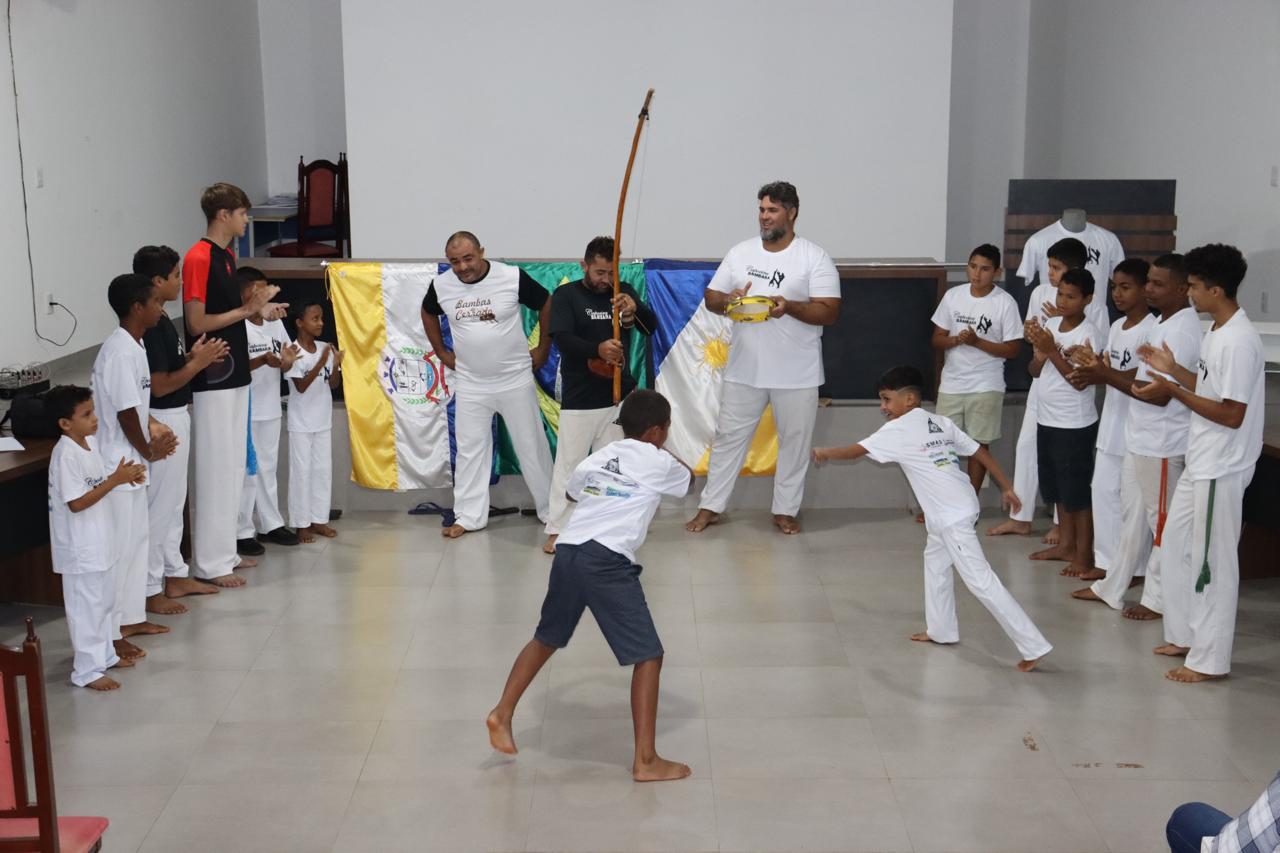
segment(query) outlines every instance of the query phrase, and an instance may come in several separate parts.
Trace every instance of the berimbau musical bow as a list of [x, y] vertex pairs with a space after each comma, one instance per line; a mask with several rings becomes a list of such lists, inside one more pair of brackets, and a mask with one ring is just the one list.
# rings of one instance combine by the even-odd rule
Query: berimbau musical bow
[[[651, 88], [647, 91], [642, 108], [639, 114], [631, 148], [622, 184], [618, 208], [614, 239], [613, 268], [613, 293], [615, 304], [612, 313], [613, 340], [621, 342], [620, 314], [616, 305], [616, 299], [620, 293], [620, 276], [619, 261], [622, 242], [622, 228], [624, 211], [632, 169], [644, 125], [649, 116], [649, 106], [655, 90]], [[613, 401], [615, 405], [621, 401], [622, 365], [614, 365], [613, 380]], [[627, 356], [624, 351], [623, 356], [624, 361]]]

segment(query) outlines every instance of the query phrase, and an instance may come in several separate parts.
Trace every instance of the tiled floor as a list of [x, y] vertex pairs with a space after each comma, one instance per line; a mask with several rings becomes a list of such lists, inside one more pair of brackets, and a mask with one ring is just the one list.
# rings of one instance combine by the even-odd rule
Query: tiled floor
[[[515, 720], [521, 755], [513, 761], [490, 752], [482, 721], [536, 620], [550, 559], [537, 552], [541, 532], [527, 520], [500, 519], [489, 531], [446, 544], [429, 520], [390, 513], [350, 514], [333, 542], [270, 551], [246, 588], [191, 601], [192, 613], [169, 619], [173, 634], [141, 641], [150, 653], [112, 695], [71, 688], [66, 625], [56, 610], [37, 611], [47, 659], [60, 811], [109, 816], [110, 851], [648, 850], [1159, 851], [1171, 808], [1196, 798], [1235, 812], [1253, 801], [1280, 764], [1280, 581], [1244, 583], [1233, 676], [1221, 683], [1186, 687], [1162, 679], [1168, 660], [1150, 655], [1161, 626], [1127, 622], [1104, 607], [1068, 599], [1076, 584], [1026, 560], [1029, 539], [987, 540], [990, 560], [1056, 648], [1037, 673], [1016, 673], [1014, 648], [966, 591], [959, 594], [962, 644], [946, 649], [906, 641], [922, 625], [921, 528], [899, 512], [810, 512], [800, 538], [775, 536], [764, 513], [744, 513], [696, 538], [682, 531], [683, 514], [662, 512], [641, 555], [649, 599], [666, 648], [658, 747], [695, 768], [692, 780], [646, 787], [630, 782], [629, 672], [616, 666], [591, 619], [532, 686]], [[16, 642], [27, 607], [0, 607], [4, 639]]]

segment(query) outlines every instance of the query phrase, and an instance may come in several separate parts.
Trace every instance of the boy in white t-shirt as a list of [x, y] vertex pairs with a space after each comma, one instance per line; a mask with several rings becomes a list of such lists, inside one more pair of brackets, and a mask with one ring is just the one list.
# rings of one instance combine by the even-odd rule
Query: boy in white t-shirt
[[1150, 384], [1134, 391], [1141, 398], [1166, 394], [1187, 406], [1191, 413], [1185, 468], [1171, 500], [1160, 564], [1165, 586], [1164, 644], [1154, 650], [1158, 655], [1186, 656], [1185, 664], [1167, 672], [1168, 679], [1189, 683], [1221, 678], [1230, 671], [1239, 584], [1238, 545], [1242, 524], [1242, 499], [1262, 450], [1265, 388], [1264, 375], [1265, 360], [1260, 337], [1236, 299], [1248, 265], [1236, 247], [1210, 243], [1186, 254], [1189, 293], [1196, 309], [1213, 317], [1213, 327], [1203, 336], [1198, 373], [1179, 366], [1170, 347], [1145, 348], [1141, 356], [1153, 370]]
[[1058, 314], [1042, 326], [1035, 317], [1027, 323], [1026, 333], [1035, 350], [1029, 370], [1039, 381], [1037, 408], [1037, 460], [1041, 495], [1046, 504], [1056, 507], [1061, 535], [1058, 544], [1032, 554], [1031, 560], [1068, 560], [1063, 576], [1077, 576], [1093, 568], [1092, 496], [1091, 491], [1098, 423], [1095, 393], [1091, 387], [1074, 385], [1069, 378], [1075, 368], [1069, 359], [1076, 348], [1090, 348], [1096, 355], [1105, 347], [1107, 333], [1086, 319], [1086, 308], [1094, 296], [1093, 275], [1083, 268], [1064, 271], [1058, 285], [1056, 303]]
[[145, 482], [146, 466], [121, 458], [113, 471], [99, 454], [95, 437], [98, 427], [91, 390], [75, 386], [57, 386], [46, 394], [44, 403], [47, 414], [55, 420], [62, 434], [52, 452], [49, 467], [50, 544], [54, 572], [61, 574], [68, 627], [74, 652], [71, 683], [100, 691], [115, 690], [121, 685], [105, 674], [109, 668], [134, 666], [133, 660], [119, 657], [111, 644], [116, 582], [112, 571], [113, 537], [112, 515], [103, 499], [118, 486]]
[[618, 419], [625, 437], [592, 454], [576, 468], [569, 481], [566, 495], [578, 505], [557, 541], [548, 588], [535, 634], [516, 658], [499, 702], [485, 720], [493, 748], [508, 755], [517, 753], [511, 723], [519, 699], [555, 651], [567, 645], [584, 610], [588, 607], [621, 666], [634, 666], [631, 693], [635, 746], [632, 774], [635, 781], [665, 781], [685, 778], [691, 773], [689, 766], [660, 758], [655, 751], [655, 734], [661, 664], [664, 652], [644, 596], [635, 557], [663, 495], [685, 496], [691, 479], [689, 467], [662, 448], [669, 433], [671, 410], [666, 398], [653, 390], [637, 389], [623, 401]]
[[[1001, 272], [1001, 253], [994, 245], [984, 244], [974, 249], [969, 258], [967, 268], [969, 283], [946, 291], [932, 318], [934, 326], [932, 346], [946, 353], [935, 409], [986, 449], [1001, 435], [1001, 421], [1005, 389], [1004, 372], [1005, 360], [1017, 357], [1022, 347], [1023, 327], [1016, 301], [995, 283]], [[975, 491], [979, 491], [987, 471], [976, 457], [969, 457], [968, 474]]]
[[[177, 447], [177, 439], [172, 430], [150, 415], [151, 371], [142, 339], [145, 332], [156, 325], [164, 311], [163, 295], [153, 282], [142, 275], [131, 273], [114, 277], [107, 290], [108, 302], [121, 323], [102, 343], [92, 368], [92, 387], [97, 411], [101, 414], [99, 444], [104, 459], [124, 458], [143, 465], [169, 457]], [[146, 484], [130, 482], [111, 492], [106, 500], [112, 516], [116, 587], [113, 629], [116, 651], [122, 658], [143, 658], [146, 652], [125, 638], [136, 635], [168, 633], [169, 628], [146, 620], [146, 592], [149, 570], [149, 519]]]
[[332, 475], [331, 436], [333, 407], [331, 389], [338, 387], [341, 380], [340, 367], [344, 354], [335, 347], [318, 340], [324, 329], [322, 306], [315, 302], [303, 304], [294, 318], [299, 355], [286, 375], [289, 380], [288, 424], [290, 461], [288, 502], [291, 525], [296, 529], [301, 543], [314, 542], [317, 534], [331, 539], [337, 533], [329, 524]]
[[[278, 456], [282, 415], [280, 383], [282, 375], [288, 374], [300, 351], [279, 319], [266, 320], [258, 313], [245, 320], [251, 376], [250, 393], [250, 432], [256, 460], [256, 473], [250, 474], [247, 469], [240, 505], [237, 539], [238, 552], [243, 555], [261, 554], [263, 549], [258, 539], [286, 546], [297, 546], [299, 535], [285, 526], [278, 504]], [[255, 289], [270, 287], [262, 271], [252, 267], [239, 267], [236, 272], [243, 302], [248, 303]], [[253, 517], [256, 508], [258, 523], [256, 529]]]
[[1068, 380], [1077, 386], [1105, 385], [1106, 389], [1103, 409], [1099, 423], [1091, 493], [1094, 536], [1094, 567], [1079, 575], [1083, 580], [1099, 580], [1113, 568], [1119, 543], [1121, 523], [1121, 473], [1125, 456], [1125, 428], [1130, 398], [1128, 390], [1137, 371], [1139, 347], [1144, 344], [1155, 320], [1144, 296], [1149, 267], [1145, 259], [1131, 258], [1119, 263], [1113, 272], [1110, 291], [1113, 303], [1123, 316], [1111, 324], [1104, 352], [1100, 359], [1089, 348], [1077, 348], [1071, 361], [1076, 366]]
[[1015, 644], [1022, 658], [1016, 668], [1029, 673], [1052, 648], [1000, 581], [985, 558], [974, 527], [979, 511], [977, 496], [959, 465], [959, 456], [977, 457], [1001, 488], [1004, 502], [1016, 510], [1019, 500], [1008, 479], [992, 455], [947, 418], [920, 408], [923, 377], [917, 368], [900, 365], [883, 374], [878, 384], [881, 410], [889, 422], [860, 443], [842, 447], [814, 448], [811, 460], [819, 465], [831, 460], [855, 460], [865, 455], [880, 463], [899, 462], [924, 512], [928, 536], [924, 554], [926, 631], [911, 636], [912, 641], [952, 644], [959, 641], [951, 567], [955, 568], [968, 589], [984, 605]]

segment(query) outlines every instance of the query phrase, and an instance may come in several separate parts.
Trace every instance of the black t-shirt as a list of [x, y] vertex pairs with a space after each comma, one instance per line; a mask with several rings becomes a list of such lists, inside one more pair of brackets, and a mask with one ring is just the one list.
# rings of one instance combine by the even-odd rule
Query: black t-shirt
[[[162, 315], [157, 325], [145, 332], [142, 341], [145, 348], [150, 371], [154, 373], [167, 373], [180, 370], [186, 365], [185, 350], [183, 341], [171, 319], [167, 315]], [[172, 409], [185, 407], [191, 402], [192, 394], [190, 382], [170, 394], [162, 396], [151, 395], [150, 409]]]
[[[580, 279], [560, 285], [552, 295], [550, 331], [560, 353], [561, 393], [561, 409], [597, 409], [612, 406], [612, 378], [594, 373], [588, 367], [588, 359], [598, 359], [598, 345], [612, 336], [612, 292], [596, 293], [588, 289]], [[651, 336], [656, 328], [656, 316], [641, 300], [633, 288], [623, 282], [620, 287], [621, 292], [631, 297], [637, 305], [634, 329]], [[622, 383], [624, 395], [634, 388], [636, 384], [624, 360]], [[623, 328], [620, 336], [625, 354], [630, 348], [631, 330]]]
[[[234, 256], [226, 248], [217, 246], [206, 238], [201, 238], [187, 253], [183, 262], [183, 304], [195, 300], [204, 303], [206, 315], [213, 315], [235, 310], [242, 306]], [[249, 363], [247, 336], [244, 321], [239, 321], [210, 333], [207, 337], [223, 339], [229, 346], [229, 354], [225, 359], [210, 365], [197, 375], [191, 386], [193, 392], [229, 389], [248, 386], [251, 378]], [[188, 328], [186, 337], [188, 350], [193, 344], [196, 338]]]

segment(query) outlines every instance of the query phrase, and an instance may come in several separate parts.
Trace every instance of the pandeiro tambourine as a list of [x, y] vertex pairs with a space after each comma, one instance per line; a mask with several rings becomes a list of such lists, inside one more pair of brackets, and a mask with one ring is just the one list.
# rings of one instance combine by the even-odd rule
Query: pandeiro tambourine
[[771, 298], [764, 296], [752, 296], [748, 295], [731, 300], [726, 307], [725, 315], [734, 322], [750, 323], [763, 322], [771, 318], [770, 312], [774, 307], [774, 303]]

